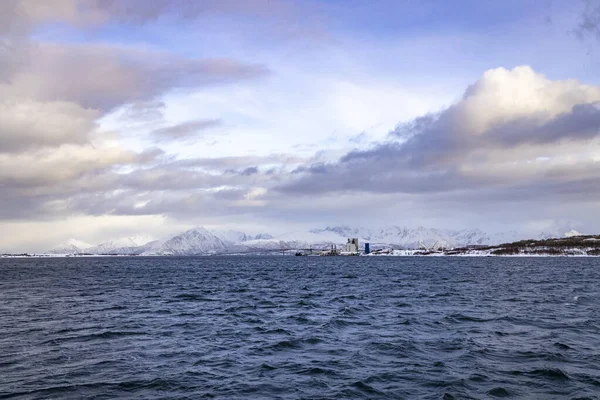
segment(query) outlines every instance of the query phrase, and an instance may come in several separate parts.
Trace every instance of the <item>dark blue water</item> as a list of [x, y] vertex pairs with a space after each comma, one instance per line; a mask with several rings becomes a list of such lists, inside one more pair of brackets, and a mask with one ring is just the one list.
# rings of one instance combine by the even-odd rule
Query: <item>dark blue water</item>
[[482, 399], [503, 397], [533, 399], [600, 399], [600, 259], [576, 258], [446, 258], [291, 257], [233, 258], [120, 258], [0, 260], [0, 398], [47, 399], [113, 398], [340, 399]]

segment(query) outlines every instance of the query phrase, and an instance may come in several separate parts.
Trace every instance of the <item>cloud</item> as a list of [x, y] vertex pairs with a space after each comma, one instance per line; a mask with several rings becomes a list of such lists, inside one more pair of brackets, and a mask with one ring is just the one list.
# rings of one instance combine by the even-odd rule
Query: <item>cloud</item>
[[209, 129], [221, 126], [223, 121], [216, 119], [199, 119], [197, 120], [189, 121], [182, 123], [157, 129], [151, 132], [152, 136], [159, 140], [173, 140], [188, 139], [194, 137], [196, 137], [203, 132]]
[[230, 14], [244, 14], [254, 16], [268, 16], [286, 11], [290, 8], [286, 3], [278, 0], [210, 0], [201, 2], [182, 0], [154, 0], [150, 2], [143, 0], [96, 0], [91, 2], [98, 10], [113, 18], [135, 22], [144, 22], [157, 19], [165, 15], [174, 15], [185, 18], [195, 18], [202, 15], [223, 13]]
[[[43, 22], [56, 21], [66, 22], [74, 24], [85, 19], [91, 18], [97, 20], [99, 15], [94, 15], [97, 10], [93, 7], [79, 7], [80, 3], [76, 0], [57, 0], [50, 2], [42, 2], [35, 0], [5, 0], [0, 3], [0, 34], [15, 33], [26, 33], [35, 25]], [[85, 14], [81, 13], [82, 9], [86, 11]]]
[[[43, 193], [68, 194], [67, 187], [76, 191], [78, 187], [83, 191], [93, 186], [101, 190], [103, 185], [108, 184], [102, 178], [107, 177], [102, 172], [111, 171], [120, 166], [129, 165], [144, 164], [152, 162], [152, 156], [145, 153], [137, 153], [114, 146], [103, 146], [97, 147], [90, 145], [83, 146], [77, 145], [64, 145], [57, 148], [51, 148], [12, 154], [0, 154], [0, 183], [3, 187], [3, 196], [11, 188], [27, 189], [31, 193]], [[110, 191], [110, 185], [105, 188]]]
[[19, 102], [5, 100], [0, 103], [0, 153], [17, 151], [48, 146], [56, 146], [64, 144], [83, 144], [88, 142], [90, 133], [96, 128], [95, 120], [100, 115], [97, 111], [83, 108], [77, 104], [68, 102], [57, 101], [53, 102], [41, 102], [30, 100], [23, 100]]
[[[257, 187], [264, 187], [264, 191], [281, 177], [282, 171], [270, 174], [262, 173], [257, 166], [285, 166], [287, 161], [300, 162], [297, 158], [287, 155], [274, 155], [266, 157], [234, 157], [206, 159], [175, 160], [158, 148], [148, 149], [140, 153], [99, 142], [96, 146], [68, 144], [17, 153], [0, 153], [0, 220], [62, 218], [69, 215], [165, 215], [194, 216], [202, 209], [205, 216], [243, 213], [246, 207], [257, 207], [264, 200], [257, 198], [262, 191], [251, 191]], [[227, 172], [233, 167], [234, 173]]]
[[[126, 146], [119, 132], [107, 132], [100, 129], [98, 121], [112, 111], [121, 108], [121, 122], [150, 124], [163, 120], [166, 106], [160, 97], [175, 89], [192, 89], [261, 78], [271, 73], [266, 66], [225, 57], [193, 58], [141, 46], [84, 42], [45, 42], [31, 34], [44, 23], [66, 23], [78, 28], [101, 25], [111, 21], [140, 22], [161, 17], [160, 13], [184, 16], [192, 11], [198, 15], [209, 10], [192, 10], [195, 2], [175, 2], [158, 0], [151, 3], [126, 0], [117, 2], [97, 0], [58, 0], [51, 2], [32, 0], [7, 0], [0, 3], [0, 219], [58, 218], [87, 209], [78, 199], [114, 198], [114, 193], [130, 190], [179, 190], [183, 188], [203, 188], [224, 183], [217, 176], [198, 171], [189, 171], [185, 178], [179, 176], [181, 170], [173, 169], [168, 165], [173, 159], [157, 148], [131, 150]], [[182, 139], [219, 124], [218, 120], [198, 120], [154, 131], [154, 137]], [[233, 185], [240, 177], [226, 177]], [[107, 202], [106, 213], [116, 212]], [[219, 2], [215, 2], [215, 13], [219, 8]]]
[[63, 217], [78, 212], [72, 207], [71, 200], [78, 195], [94, 193], [110, 193], [119, 188], [119, 167], [132, 167], [139, 166], [152, 161], [147, 154], [140, 154], [117, 147], [104, 146], [94, 147], [90, 145], [64, 145], [56, 148], [50, 148], [13, 154], [9, 153], [0, 154], [0, 219], [6, 220], [23, 219], [54, 219]]
[[288, 11], [291, 7], [281, 0], [206, 0], [202, 2], [183, 0], [54, 0], [50, 2], [35, 0], [3, 0], [0, 4], [0, 33], [13, 31], [30, 29], [34, 25], [46, 22], [61, 22], [80, 27], [95, 26], [113, 21], [132, 23], [143, 23], [156, 20], [165, 16], [174, 16], [187, 19], [197, 18], [203, 15], [225, 13], [230, 14], [235, 13], [253, 16], [267, 16]]
[[[0, 98], [33, 98], [45, 101], [54, 101], [58, 99], [77, 103], [86, 108], [109, 110], [122, 104], [147, 101], [158, 95], [175, 88], [194, 88], [207, 85], [224, 84], [242, 80], [259, 78], [268, 75], [269, 71], [265, 66], [258, 64], [249, 64], [226, 58], [200, 59], [187, 59], [163, 52], [146, 49], [94, 44], [78, 45], [52, 44], [40, 44], [34, 49], [25, 49], [31, 53], [23, 57], [36, 59], [23, 65], [8, 78], [8, 83], [0, 86]], [[65, 71], [69, 71], [69, 79], [63, 79]]]
[[241, 170], [241, 175], [245, 176], [249, 176], [254, 175], [258, 173], [258, 168], [256, 167], [247, 167], [249, 168], [245, 168], [242, 172]]
[[165, 102], [152, 99], [154, 100], [149, 100], [132, 103], [124, 107], [121, 114], [119, 116], [119, 120], [126, 123], [142, 123], [159, 121], [163, 119], [166, 106]]
[[531, 144], [549, 144], [554, 142], [567, 141], [578, 141], [596, 138], [600, 133], [600, 102], [585, 104], [577, 104], [568, 112], [562, 113], [556, 116], [549, 121], [541, 124], [534, 118], [523, 118], [489, 130], [490, 141], [497, 143], [506, 147], [514, 147], [520, 144], [526, 143]]
[[43, 220], [9, 221], [3, 221], [0, 233], [1, 252], [9, 250], [16, 252], [27, 252], [48, 250], [63, 241], [73, 237], [79, 238], [90, 243], [97, 244], [105, 241], [107, 237], [114, 238], [139, 235], [147, 235], [150, 230], [156, 233], [158, 238], [183, 231], [187, 226], [183, 226], [172, 220], [166, 222], [164, 217], [158, 216], [93, 216], [71, 215], [66, 218], [62, 218], [58, 221], [54, 219]]
[[377, 193], [439, 193], [459, 191], [467, 198], [482, 190], [493, 189], [522, 197], [556, 193], [558, 185], [566, 184], [565, 179], [581, 194], [585, 194], [591, 181], [600, 183], [598, 156], [600, 147], [600, 87], [581, 84], [576, 80], [553, 81], [527, 67], [518, 67], [511, 70], [500, 68], [488, 71], [476, 82], [467, 89], [461, 100], [439, 113], [426, 115], [406, 124], [399, 125], [389, 136], [389, 141], [366, 150], [354, 150], [333, 163], [311, 165], [296, 170], [296, 178], [278, 187], [284, 193], [370, 192]]
[[596, 0], [585, 0], [585, 7], [581, 15], [580, 21], [575, 31], [576, 34], [581, 38], [585, 38], [589, 36], [595, 37], [596, 39], [600, 40], [600, 2]]
[[176, 168], [201, 168], [209, 170], [224, 170], [241, 169], [249, 167], [281, 165], [291, 165], [305, 163], [307, 159], [289, 154], [272, 154], [265, 156], [237, 156], [206, 158], [193, 158], [174, 161], [169, 166]]

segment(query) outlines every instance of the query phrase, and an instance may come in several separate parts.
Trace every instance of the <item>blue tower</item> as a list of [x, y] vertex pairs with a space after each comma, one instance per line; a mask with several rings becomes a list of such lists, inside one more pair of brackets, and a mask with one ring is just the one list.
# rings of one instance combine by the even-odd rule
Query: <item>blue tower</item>
[[365, 243], [365, 251], [364, 249], [365, 254], [370, 254], [370, 245], [369, 243]]

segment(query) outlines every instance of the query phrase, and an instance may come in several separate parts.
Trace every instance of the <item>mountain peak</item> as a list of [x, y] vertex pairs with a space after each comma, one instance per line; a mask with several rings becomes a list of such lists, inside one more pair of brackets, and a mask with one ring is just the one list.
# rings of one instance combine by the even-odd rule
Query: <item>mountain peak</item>
[[564, 233], [564, 237], [569, 238], [571, 237], [582, 236], [583, 234], [579, 232], [574, 229], [572, 229]]
[[48, 253], [53, 254], [78, 254], [83, 252], [88, 249], [94, 246], [82, 240], [71, 238], [62, 242], [49, 251]]

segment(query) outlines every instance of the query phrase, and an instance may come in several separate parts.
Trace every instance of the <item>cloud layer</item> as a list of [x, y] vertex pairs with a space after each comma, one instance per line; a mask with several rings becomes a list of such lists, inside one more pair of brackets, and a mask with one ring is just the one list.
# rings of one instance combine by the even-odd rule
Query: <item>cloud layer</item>
[[[132, 119], [163, 119], [164, 104], [157, 98], [176, 89], [196, 90], [204, 86], [224, 85], [268, 76], [270, 70], [265, 65], [224, 57], [187, 57], [145, 46], [126, 45], [115, 43], [83, 43], [51, 42], [35, 38], [34, 31], [46, 23], [65, 23], [77, 28], [97, 28], [102, 25], [121, 20], [139, 23], [172, 13], [187, 17], [237, 6], [235, 2], [221, 2], [202, 9], [191, 2], [158, 1], [154, 2], [93, 0], [58, 0], [51, 3], [34, 0], [8, 0], [0, 3], [0, 188], [0, 218], [4, 220], [55, 219], [88, 212], [90, 207], [81, 207], [79, 199], [117, 198], [122, 190], [147, 190], [144, 186], [165, 180], [159, 191], [178, 186], [177, 180], [156, 166], [164, 156], [164, 152], [157, 149], [131, 149], [122, 142], [123, 132], [103, 130], [98, 121], [113, 110], [123, 107]], [[154, 130], [149, 136], [170, 139], [188, 138], [205, 129], [219, 125], [219, 120], [198, 120]], [[204, 188], [211, 177], [203, 178], [196, 174], [191, 182]], [[111, 205], [100, 210], [105, 214], [115, 213], [119, 208]], [[254, 7], [240, 3], [241, 11], [250, 12]], [[263, 5], [254, 3], [260, 9]]]
[[[426, 115], [408, 123], [399, 125], [389, 136], [388, 141], [368, 150], [355, 150], [340, 158], [339, 162], [312, 165], [298, 178], [281, 186], [282, 191], [288, 193], [320, 193], [336, 191], [354, 191], [396, 193], [413, 193], [459, 191], [473, 191], [496, 188], [505, 192], [515, 188], [514, 196], [538, 196], [544, 193], [553, 195], [551, 188], [568, 176], [572, 184], [582, 179], [582, 195], [587, 194], [587, 180], [600, 178], [598, 161], [600, 132], [600, 87], [581, 84], [575, 80], [553, 81], [527, 67], [518, 67], [511, 70], [500, 68], [488, 71], [475, 83], [468, 88], [460, 101], [437, 114]], [[529, 186], [529, 190], [523, 191], [522, 186]]]
[[[485, 47], [469, 32], [421, 32], [417, 29], [398, 35], [393, 13], [401, 9], [396, 3], [378, 2], [377, 6], [390, 12], [367, 31], [358, 22], [367, 17], [329, 3], [262, 0], [189, 1], [185, 0], [8, 0], [0, 1], [0, 224], [14, 228], [39, 226], [49, 230], [53, 221], [91, 221], [114, 233], [105, 223], [131, 231], [136, 219], [154, 224], [165, 220], [177, 227], [195, 224], [269, 224], [285, 228], [289, 225], [335, 223], [348, 220], [387, 221], [394, 218], [419, 223], [454, 223], [494, 207], [500, 219], [579, 218], [588, 212], [590, 228], [600, 223], [594, 211], [600, 197], [600, 85], [549, 76], [572, 76], [566, 73], [545, 74], [557, 60], [521, 67], [484, 69], [499, 62], [494, 57], [481, 61], [459, 52]], [[447, 55], [460, 54], [470, 67], [438, 72], [425, 71], [415, 80], [416, 61], [432, 55], [424, 51], [431, 43]], [[575, 30], [583, 37], [598, 36], [598, 7], [589, 1]], [[0, 239], [21, 250], [30, 239], [5, 234]], [[405, 15], [434, 16], [436, 11], [417, 7]], [[357, 208], [376, 209], [371, 215], [356, 215]], [[485, 48], [496, 57], [501, 49]], [[473, 225], [487, 219], [474, 216]], [[454, 93], [463, 95], [449, 103]]]

